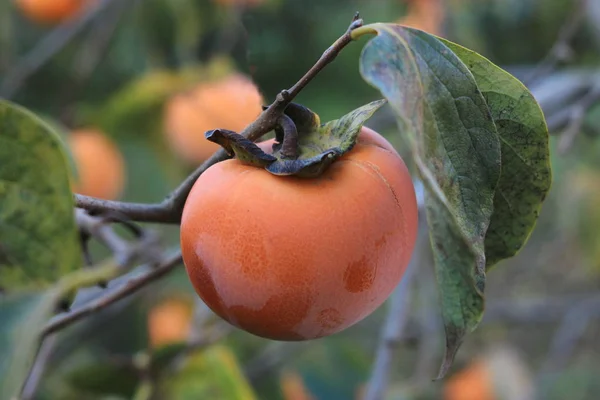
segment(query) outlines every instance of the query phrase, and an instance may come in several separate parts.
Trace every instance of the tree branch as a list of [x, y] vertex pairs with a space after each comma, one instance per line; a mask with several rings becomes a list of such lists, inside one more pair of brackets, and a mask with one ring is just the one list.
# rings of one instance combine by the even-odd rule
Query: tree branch
[[600, 84], [596, 84], [590, 89], [588, 93], [584, 96], [572, 106], [566, 109], [562, 112], [555, 115], [553, 119], [548, 121], [548, 125], [557, 123], [556, 120], [561, 119], [566, 119], [566, 127], [561, 136], [558, 146], [558, 152], [561, 154], [565, 154], [572, 146], [576, 137], [582, 129], [585, 117], [588, 110], [593, 106], [600, 101]]
[[[200, 175], [206, 171], [209, 167], [230, 157], [221, 149], [216, 152], [178, 186], [163, 202], [156, 204], [131, 203], [116, 201], [109, 201], [76, 194], [75, 198], [76, 206], [94, 213], [110, 212], [118, 212], [135, 221], [142, 222], [167, 223], [176, 224], [181, 223], [181, 216], [185, 202], [194, 184]], [[357, 13], [345, 33], [328, 48], [310, 70], [291, 88], [280, 92], [273, 103], [260, 114], [258, 118], [246, 127], [240, 134], [252, 141], [255, 141], [273, 129], [286, 108], [301, 91], [323, 68], [334, 60], [343, 48], [347, 46], [352, 40], [351, 34], [353, 30], [362, 26], [362, 21]]]
[[[403, 330], [407, 322], [410, 310], [409, 303], [411, 292], [412, 279], [418, 264], [418, 260], [413, 260], [409, 265], [402, 280], [392, 295], [382, 334], [378, 346], [375, 360], [372, 367], [371, 376], [363, 400], [379, 400], [383, 399], [389, 381], [390, 371], [392, 370], [393, 356], [396, 348], [401, 338]], [[414, 259], [419, 258], [415, 252]]]
[[57, 336], [51, 336], [45, 338], [41, 343], [37, 356], [21, 392], [20, 400], [30, 400], [34, 399], [41, 380], [47, 368], [50, 359], [56, 346], [57, 340]]
[[42, 332], [42, 338], [67, 327], [83, 318], [101, 310], [122, 299], [135, 293], [149, 284], [163, 277], [169, 273], [182, 262], [182, 257], [180, 252], [176, 252], [163, 260], [159, 265], [143, 275], [133, 278], [122, 285], [103, 296], [64, 315], [60, 315], [48, 323]]
[[403, 332], [408, 322], [410, 310], [409, 304], [413, 279], [417, 271], [421, 266], [425, 248], [428, 244], [428, 234], [423, 211], [424, 205], [424, 189], [421, 183], [415, 185], [419, 210], [419, 232], [412, 258], [401, 281], [392, 295], [387, 315], [372, 368], [370, 377], [363, 400], [379, 400], [383, 399], [388, 385], [394, 352], [402, 337]]
[[541, 77], [552, 71], [560, 61], [568, 58], [571, 52], [571, 42], [581, 27], [585, 13], [586, 4], [588, 0], [577, 0], [572, 13], [562, 27], [556, 40], [549, 52], [544, 58], [523, 81], [528, 86]]
[[7, 72], [0, 86], [0, 96], [9, 99], [15, 95], [28, 78], [36, 72], [42, 67], [56, 54], [60, 51], [82, 30], [100, 13], [112, 4], [116, 0], [103, 0], [95, 2], [79, 17], [71, 20], [59, 26], [37, 43], [34, 48], [19, 61], [14, 66], [11, 70]]

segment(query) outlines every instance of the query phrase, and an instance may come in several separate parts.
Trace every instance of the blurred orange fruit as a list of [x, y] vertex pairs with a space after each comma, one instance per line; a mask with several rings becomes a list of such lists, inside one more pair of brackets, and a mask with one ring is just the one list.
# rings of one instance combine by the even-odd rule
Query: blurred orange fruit
[[428, 32], [435, 35], [439, 35], [442, 33], [442, 29], [445, 16], [443, 0], [405, 0], [408, 5], [408, 13], [403, 17], [398, 20], [398, 23], [407, 26]]
[[314, 400], [314, 398], [306, 387], [302, 378], [297, 372], [290, 371], [286, 371], [281, 374], [280, 381], [281, 388], [284, 400]]
[[78, 14], [91, 0], [15, 0], [15, 3], [25, 16], [36, 22], [46, 24], [56, 24], [68, 19]]
[[262, 112], [262, 96], [252, 81], [247, 76], [235, 73], [218, 80], [202, 83], [188, 92], [178, 94], [168, 101], [165, 110], [164, 127], [167, 138], [174, 152], [187, 162], [192, 163], [199, 163], [210, 157], [220, 146], [205, 139], [204, 132], [218, 128], [240, 132]]
[[187, 340], [190, 333], [193, 312], [191, 302], [181, 298], [170, 298], [160, 303], [151, 309], [147, 321], [150, 345], [154, 348]]
[[496, 398], [493, 385], [492, 374], [487, 365], [482, 361], [475, 361], [462, 370], [448, 378], [443, 390], [443, 400], [495, 400]]
[[123, 189], [125, 181], [125, 161], [117, 146], [102, 131], [95, 129], [82, 129], [71, 132], [68, 142], [77, 170], [77, 180], [73, 186], [73, 191], [80, 194], [108, 200], [113, 200], [119, 197]]

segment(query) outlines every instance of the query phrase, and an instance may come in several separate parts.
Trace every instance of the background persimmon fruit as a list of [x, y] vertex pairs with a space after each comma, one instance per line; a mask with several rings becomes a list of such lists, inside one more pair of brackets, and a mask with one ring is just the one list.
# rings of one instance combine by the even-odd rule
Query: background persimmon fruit
[[91, 0], [14, 0], [17, 6], [27, 18], [38, 23], [47, 24], [55, 24], [68, 19], [78, 14]]
[[180, 235], [184, 262], [190, 279], [198, 294], [213, 311], [229, 322], [256, 335], [277, 340], [304, 340], [326, 336], [340, 331], [363, 319], [383, 303], [399, 282], [410, 259], [416, 239], [418, 214], [414, 188], [408, 169], [399, 155], [383, 137], [364, 127], [355, 147], [329, 167], [321, 177], [314, 179], [275, 176], [262, 169], [245, 165], [237, 160], [228, 160], [212, 166], [196, 181], [184, 208]]
[[448, 378], [444, 385], [443, 396], [443, 400], [495, 400], [496, 398], [494, 391], [491, 371], [489, 369], [487, 364], [482, 360], [476, 360], [469, 364], [467, 367]]
[[201, 83], [190, 91], [176, 95], [168, 101], [165, 108], [164, 129], [169, 143], [176, 154], [189, 163], [198, 163], [204, 161], [220, 147], [216, 144], [205, 139], [204, 133], [209, 130], [219, 128], [240, 132], [261, 113], [263, 100], [259, 91], [252, 81], [244, 75], [238, 73], [234, 73], [223, 78], [213, 81]]
[[156, 348], [161, 346], [184, 341], [187, 339], [190, 332], [193, 310], [191, 302], [185, 299], [176, 297], [172, 297], [162, 301], [151, 309], [149, 313], [147, 322], [148, 326], [149, 341], [152, 348]]
[[282, 393], [284, 400], [317, 400], [311, 394], [306, 386], [302, 377], [298, 372], [291, 370], [289, 371], [282, 371], [280, 378], [280, 384]]
[[123, 189], [125, 181], [125, 162], [121, 153], [115, 143], [99, 130], [95, 129], [83, 129], [74, 131], [69, 135], [68, 142], [77, 170], [77, 179], [73, 186], [73, 192], [94, 197], [111, 200], [119, 197]]

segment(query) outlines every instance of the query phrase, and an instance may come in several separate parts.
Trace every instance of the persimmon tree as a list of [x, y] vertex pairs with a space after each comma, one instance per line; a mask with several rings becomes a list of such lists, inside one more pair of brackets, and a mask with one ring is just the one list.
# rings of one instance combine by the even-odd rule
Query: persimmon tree
[[[500, 261], [516, 255], [529, 238], [551, 183], [547, 127], [542, 111], [529, 91], [518, 80], [477, 53], [434, 35], [400, 25], [379, 23], [364, 25], [357, 14], [346, 32], [329, 47], [309, 71], [291, 89], [281, 91], [259, 116], [239, 133], [215, 126], [206, 132], [197, 132], [197, 141], [209, 139], [223, 146], [192, 173], [159, 204], [130, 203], [89, 197], [71, 192], [69, 167], [63, 142], [45, 122], [20, 106], [3, 100], [0, 107], [0, 327], [0, 399], [18, 397], [40, 344], [44, 337], [120, 300], [181, 265], [182, 253], [149, 252], [147, 244], [156, 238], [142, 232], [136, 223], [180, 224], [188, 196], [197, 180], [216, 164], [235, 157], [239, 163], [277, 175], [299, 175], [303, 177], [273, 177], [277, 179], [318, 180], [347, 153], [352, 155], [359, 131], [375, 111], [387, 102], [398, 120], [398, 134], [409, 144], [414, 179], [422, 182], [426, 193], [424, 203], [446, 336], [446, 352], [437, 378], [444, 378], [465, 338], [476, 329], [484, 314], [486, 281]], [[334, 121], [322, 123], [315, 112], [292, 101], [343, 48], [354, 42], [365, 42], [358, 66], [365, 81], [379, 90], [384, 99], [354, 110]], [[99, 284], [106, 284], [132, 270], [140, 261], [149, 263], [133, 279], [109, 291], [105, 297], [68, 309], [77, 289]], [[85, 243], [93, 237], [114, 252], [114, 260], [83, 269], [87, 255]], [[165, 352], [153, 353], [143, 365], [157, 368], [182, 350], [176, 346]], [[253, 143], [272, 130], [276, 135], [274, 152], [268, 152]], [[114, 232], [112, 224], [124, 224], [135, 236], [129, 241]], [[253, 248], [242, 243], [253, 238], [236, 238], [246, 253], [241, 259], [253, 259]], [[296, 233], [293, 224], [282, 231], [282, 241], [290, 242]], [[356, 230], [352, 217], [336, 222]], [[244, 207], [244, 198], [227, 204], [231, 207]], [[321, 252], [330, 251], [324, 234]], [[264, 204], [268, 207], [285, 208], [286, 204]], [[287, 221], [279, 219], [271, 224], [285, 225]], [[365, 203], [364, 215], [372, 212]], [[326, 233], [323, 227], [313, 235]]]

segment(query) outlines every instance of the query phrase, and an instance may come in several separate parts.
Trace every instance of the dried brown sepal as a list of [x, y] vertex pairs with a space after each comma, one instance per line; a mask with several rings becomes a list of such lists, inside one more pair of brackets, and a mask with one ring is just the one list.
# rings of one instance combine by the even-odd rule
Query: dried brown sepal
[[336, 120], [321, 124], [319, 116], [306, 107], [293, 103], [288, 106], [275, 131], [276, 137], [272, 155], [266, 153], [255, 144], [235, 132], [219, 129], [207, 132], [205, 138], [221, 145], [230, 155], [234, 155], [244, 163], [264, 168], [272, 174], [282, 176], [295, 176], [305, 178], [311, 178], [318, 177], [337, 159], [352, 149], [363, 125], [379, 108], [385, 104], [387, 100], [377, 100], [361, 107]]

